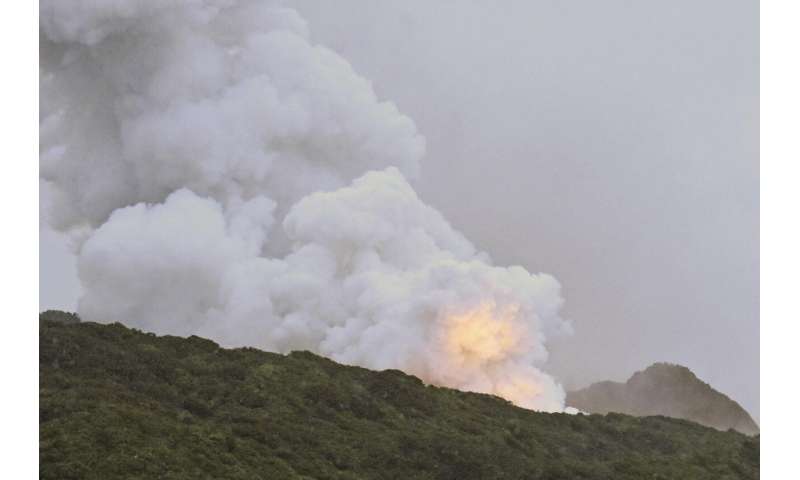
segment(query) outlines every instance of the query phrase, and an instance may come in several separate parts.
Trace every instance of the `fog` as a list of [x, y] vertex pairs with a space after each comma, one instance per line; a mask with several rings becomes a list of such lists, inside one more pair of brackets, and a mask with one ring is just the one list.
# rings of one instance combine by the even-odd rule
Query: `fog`
[[[551, 341], [548, 370], [570, 389], [601, 379], [621, 380], [656, 360], [686, 364], [701, 378], [741, 403], [759, 418], [758, 217], [758, 2], [623, 2], [509, 2], [496, 9], [483, 2], [324, 2], [320, 0], [291, 2], [308, 21], [312, 40], [328, 46], [349, 60], [358, 73], [371, 80], [378, 97], [391, 100], [414, 121], [428, 145], [416, 191], [498, 264], [518, 264], [533, 272], [549, 272], [559, 279], [566, 302], [561, 314], [572, 322], [575, 334]], [[61, 239], [42, 227], [40, 246], [40, 306], [74, 308], [79, 290], [71, 257]]]

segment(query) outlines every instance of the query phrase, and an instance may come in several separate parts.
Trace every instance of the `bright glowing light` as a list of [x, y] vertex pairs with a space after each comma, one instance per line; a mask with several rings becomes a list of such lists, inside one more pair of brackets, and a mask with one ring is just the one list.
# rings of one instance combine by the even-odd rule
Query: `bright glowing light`
[[440, 330], [438, 340], [440, 354], [435, 361], [421, 372], [414, 372], [427, 382], [442, 385], [455, 386], [459, 389], [497, 395], [521, 407], [547, 411], [561, 411], [563, 407], [563, 390], [553, 379], [534, 367], [529, 355], [535, 333], [518, 304], [498, 305], [493, 301], [484, 301], [474, 306], [465, 308], [454, 308], [442, 313], [439, 320]]
[[514, 320], [518, 310], [517, 306], [506, 307], [501, 309], [497, 308], [493, 302], [483, 302], [476, 308], [463, 312], [449, 315], [444, 323], [446, 330], [445, 337], [446, 349], [448, 353], [464, 362], [471, 363], [476, 362], [481, 363], [502, 360], [518, 345], [521, 334], [519, 325], [515, 325]]
[[[497, 385], [492, 393], [506, 399], [519, 406], [527, 408], [533, 408], [536, 404], [533, 400], [538, 398], [542, 392], [543, 388], [534, 378], [527, 378], [522, 375], [511, 377], [511, 378]], [[559, 409], [560, 405], [554, 408]]]

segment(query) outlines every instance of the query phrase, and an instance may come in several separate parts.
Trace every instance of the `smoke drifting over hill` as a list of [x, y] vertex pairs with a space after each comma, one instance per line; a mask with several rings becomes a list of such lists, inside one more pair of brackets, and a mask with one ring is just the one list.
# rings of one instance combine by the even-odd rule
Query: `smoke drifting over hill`
[[88, 321], [117, 321], [160, 333], [208, 336], [226, 345], [250, 345], [281, 352], [306, 348], [339, 361], [374, 368], [398, 368], [436, 384], [500, 395], [526, 407], [552, 411], [563, 409], [564, 390], [539, 367], [547, 360], [546, 339], [570, 329], [557, 313], [562, 303], [558, 281], [545, 274], [532, 274], [520, 267], [496, 267], [433, 208], [422, 203], [409, 182], [418, 176], [426, 144], [413, 123], [391, 103], [378, 100], [370, 84], [333, 51], [310, 43], [307, 24], [295, 11], [265, 2], [116, 0], [112, 2], [44, 0], [40, 3], [41, 57], [41, 174], [52, 194], [51, 224], [77, 238], [79, 275], [84, 289], [78, 311]]

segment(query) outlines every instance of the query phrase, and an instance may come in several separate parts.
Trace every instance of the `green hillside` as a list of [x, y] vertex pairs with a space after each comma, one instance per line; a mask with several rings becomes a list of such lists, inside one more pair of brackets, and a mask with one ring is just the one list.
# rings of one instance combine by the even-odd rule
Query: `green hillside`
[[47, 313], [40, 316], [40, 479], [298, 479], [739, 479], [759, 478], [759, 439], [731, 431], [722, 432], [683, 420], [655, 417], [546, 414], [518, 408], [499, 398], [429, 386], [396, 370], [378, 372], [339, 364], [304, 351], [285, 356], [251, 349], [223, 349], [213, 342], [199, 338], [158, 337], [119, 325], [65, 322], [63, 314]]

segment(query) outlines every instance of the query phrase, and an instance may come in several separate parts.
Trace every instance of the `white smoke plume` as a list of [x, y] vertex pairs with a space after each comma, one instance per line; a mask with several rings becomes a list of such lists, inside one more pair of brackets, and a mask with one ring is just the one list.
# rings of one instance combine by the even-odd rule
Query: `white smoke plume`
[[499, 268], [417, 196], [407, 179], [418, 176], [425, 145], [413, 122], [390, 103], [378, 101], [370, 85], [334, 52], [310, 42], [307, 26], [295, 11], [263, 1], [203, 0], [41, 0], [40, 5], [41, 57], [40, 174], [53, 198], [47, 216], [53, 227], [74, 233], [78, 241], [79, 274], [85, 292], [78, 309], [85, 321], [116, 321], [159, 333], [207, 336], [229, 346], [247, 345], [282, 352], [306, 348], [342, 362], [378, 369], [398, 368], [434, 384], [499, 395], [527, 408], [562, 411], [564, 390], [539, 367], [547, 360], [546, 339], [570, 328], [557, 314], [562, 302], [558, 281], [546, 274], [532, 275], [521, 267]]

